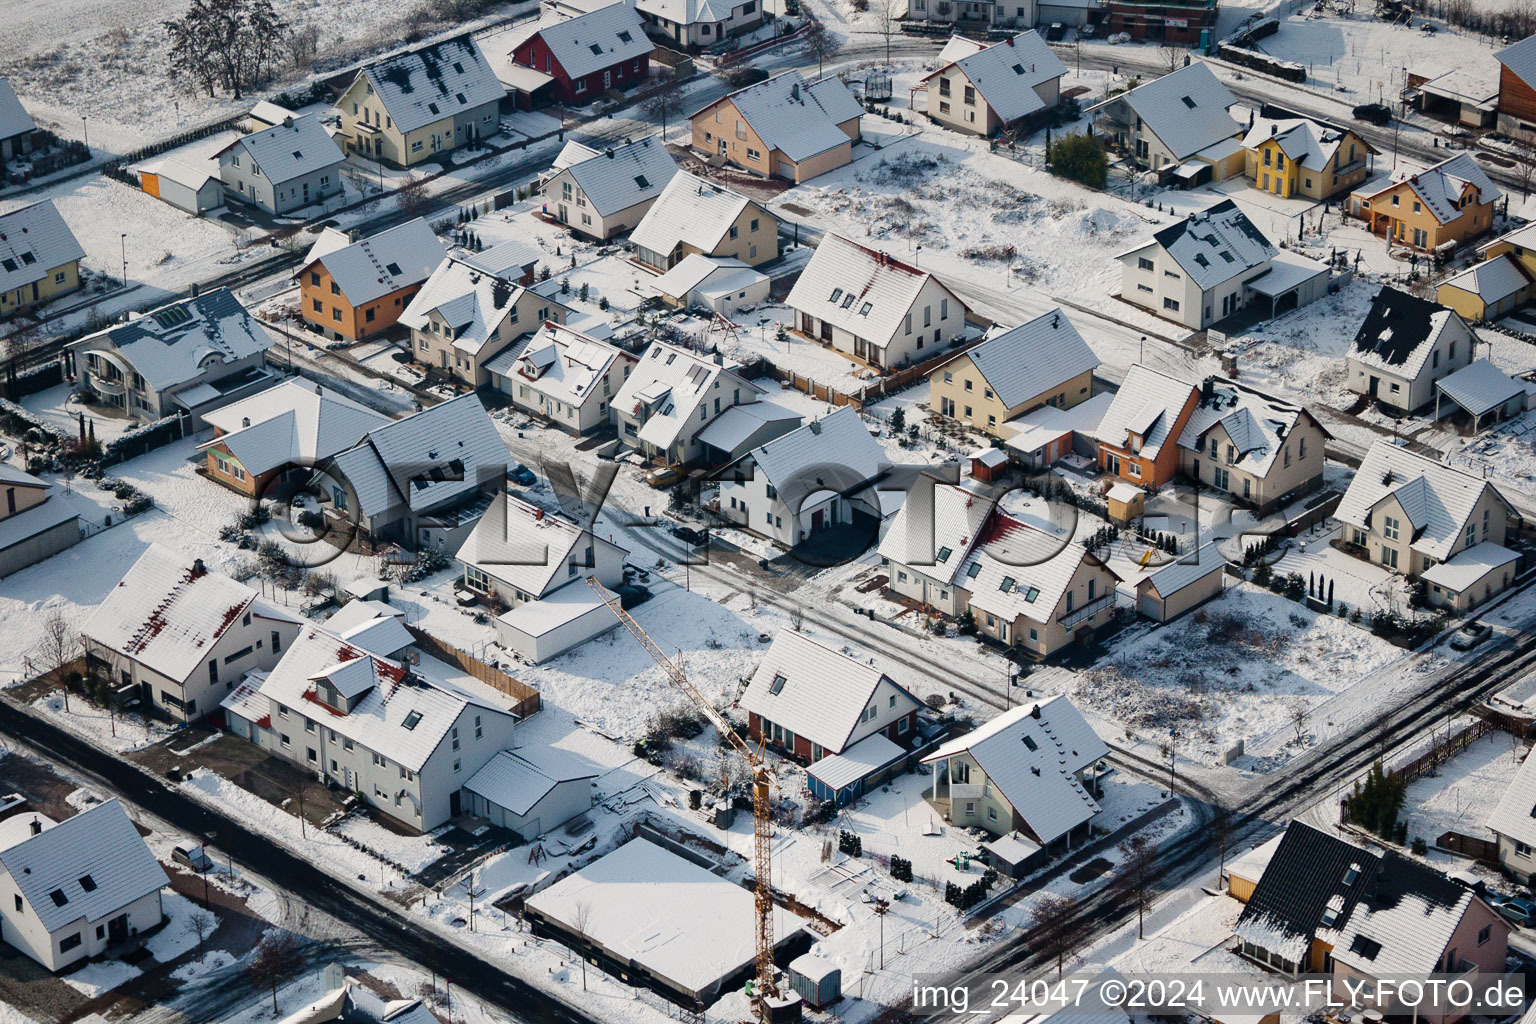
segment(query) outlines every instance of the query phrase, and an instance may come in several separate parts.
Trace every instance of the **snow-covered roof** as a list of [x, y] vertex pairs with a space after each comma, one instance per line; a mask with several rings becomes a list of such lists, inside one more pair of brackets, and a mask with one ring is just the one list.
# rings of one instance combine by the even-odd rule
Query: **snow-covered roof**
[[194, 191], [199, 191], [211, 181], [219, 181], [220, 173], [217, 161], [212, 159], [200, 160], [186, 160], [170, 156], [166, 156], [139, 164], [135, 169], [142, 174], [152, 174], [161, 179], [177, 183]]
[[363, 515], [377, 516], [388, 510], [427, 510], [468, 495], [493, 482], [500, 487], [508, 460], [508, 450], [476, 394], [468, 393], [370, 431], [358, 445], [334, 456], [335, 465], [353, 488]]
[[1323, 428], [1303, 407], [1268, 395], [1246, 384], [1220, 377], [1208, 377], [1202, 385], [1198, 401], [1178, 439], [1179, 446], [1197, 453], [1205, 449], [1208, 434], [1218, 426], [1224, 430], [1236, 456], [1231, 463], [1261, 478], [1265, 478], [1283, 449], [1285, 440], [1304, 418]]
[[1076, 779], [1076, 774], [1109, 754], [1107, 746], [1064, 694], [1041, 703], [1017, 706], [965, 735], [949, 740], [922, 760], [933, 764], [967, 752], [1042, 844], [1048, 844], [1098, 814], [1101, 808]]
[[[1284, 155], [1297, 165], [1320, 171], [1332, 160], [1345, 138], [1346, 130], [1307, 118], [1279, 118], [1257, 117], [1242, 141], [1243, 148], [1255, 149], [1273, 139]], [[1365, 143], [1359, 139], [1364, 152], [1375, 152]]]
[[749, 440], [757, 431], [771, 424], [781, 424], [780, 429], [787, 430], [799, 425], [803, 417], [799, 413], [768, 401], [756, 401], [732, 407], [713, 419], [698, 436], [698, 442], [728, 453], [735, 453], [738, 447]]
[[40, 280], [55, 268], [83, 258], [86, 254], [50, 199], [0, 215], [0, 293], [11, 291]]
[[1471, 201], [1480, 205], [1494, 202], [1503, 194], [1469, 152], [1464, 151], [1421, 171], [1401, 168], [1391, 173], [1387, 186], [1365, 196], [1369, 199], [1406, 183], [1440, 225], [1448, 223], [1464, 215], [1460, 200], [1470, 186], [1476, 191]]
[[296, 118], [300, 116], [293, 110], [268, 100], [260, 100], [249, 109], [249, 117], [269, 125], [279, 124], [286, 118]]
[[[785, 301], [791, 308], [838, 327], [884, 349], [903, 328], [904, 320], [932, 275], [885, 252], [829, 232], [825, 234]], [[947, 292], [963, 316], [966, 306], [951, 292]]]
[[1296, 819], [1292, 821], [1276, 846], [1235, 927], [1237, 937], [1299, 965], [1310, 950], [1312, 939], [1321, 929], [1342, 927], [1358, 900], [1363, 897], [1380, 865], [1380, 851], [1364, 848]]
[[735, 11], [746, 4], [749, 0], [635, 0], [636, 7], [643, 12], [683, 26], [692, 26], [698, 24], [715, 24], [728, 21]]
[[247, 613], [288, 622], [292, 617], [265, 604], [255, 590], [227, 576], [204, 569], [200, 560], [152, 542], [88, 618], [81, 632], [90, 639], [178, 682], [187, 679], [227, 630]]
[[1089, 108], [1089, 113], [1123, 100], [1173, 155], [1175, 160], [1182, 160], [1221, 140], [1239, 135], [1243, 129], [1227, 112], [1236, 101], [1231, 93], [1203, 61], [1195, 60], [1188, 66], [1148, 82], [1124, 94]]
[[79, 519], [79, 512], [69, 506], [58, 501], [46, 500], [41, 503], [0, 519], [0, 552], [71, 520]]
[[1525, 395], [1525, 383], [1508, 376], [1484, 356], [1437, 381], [1435, 385], [1444, 395], [1475, 417], [1501, 407], [1510, 400]]
[[390, 422], [389, 417], [368, 408], [339, 393], [298, 380], [288, 380], [206, 414], [203, 419], [221, 435], [198, 446], [203, 449], [223, 444], [250, 474], [259, 475], [286, 464], [309, 466], [358, 443], [367, 431]]
[[[1447, 948], [1476, 895], [1471, 890], [1420, 862], [1387, 851], [1366, 892], [1337, 929], [1337, 942], [1333, 942], [1332, 959], [1369, 977], [1430, 973], [1442, 968]], [[1508, 927], [1500, 922], [1493, 927]]]
[[1515, 774], [1486, 823], [1495, 834], [1536, 847], [1536, 757], [1528, 754]]
[[1212, 574], [1225, 571], [1226, 561], [1213, 541], [1151, 572], [1141, 582], [1147, 583], [1164, 599]]
[[[663, 450], [670, 450], [685, 430], [705, 427], [706, 422], [694, 414], [708, 398], [721, 373], [738, 369], [739, 364], [719, 356], [709, 357], [659, 340], [649, 347], [610, 404], [637, 417], [650, 410], [638, 432], [639, 439]], [[747, 402], [763, 392], [761, 387], [743, 379], [740, 384]], [[734, 404], [722, 396], [722, 407]]]
[[512, 750], [503, 750], [493, 757], [465, 784], [465, 788], [514, 814], [526, 815], [557, 785], [563, 782], [594, 778], [602, 773], [591, 765], [568, 753], [550, 747], [524, 747]]
[[1141, 488], [1127, 481], [1120, 480], [1113, 483], [1105, 493], [1105, 497], [1110, 501], [1128, 504], [1145, 497], [1146, 492]]
[[767, 278], [743, 261], [732, 258], [712, 257], [693, 252], [651, 283], [651, 287], [661, 294], [681, 300], [714, 278], [719, 278], [716, 286], [723, 290], [735, 290], [732, 282], [740, 279], [742, 288], [757, 278]]
[[608, 216], [630, 208], [658, 196], [677, 172], [676, 162], [666, 149], [662, 136], [658, 134], [604, 150], [571, 163], [565, 168], [599, 215]]
[[944, 583], [953, 584], [977, 541], [995, 504], [994, 499], [974, 489], [978, 484], [969, 480], [958, 484], [934, 483], [931, 487], [919, 483], [910, 489], [903, 505], [879, 545], [879, 554], [894, 564], [910, 567]]
[[1322, 262], [1289, 250], [1281, 249], [1276, 251], [1265, 270], [1244, 282], [1245, 287], [1260, 295], [1276, 299], [1317, 277], [1326, 277], [1330, 272], [1328, 265]]
[[1228, 862], [1226, 871], [1230, 876], [1258, 882], [1284, 837], [1283, 832], [1252, 848]]
[[344, 155], [316, 114], [306, 114], [274, 125], [236, 140], [219, 152], [220, 156], [236, 148], [243, 149], [266, 177], [276, 185], [330, 168], [337, 168], [344, 160]]
[[0, 850], [0, 862], [49, 934], [80, 921], [94, 923], [117, 913], [133, 902], [167, 886], [170, 881], [131, 821], [121, 803], [114, 798], [49, 827], [41, 815], [42, 831]]
[[0, 139], [7, 139], [34, 131], [36, 126], [33, 120], [22, 105], [8, 79], [0, 78]]
[[18, 466], [7, 463], [0, 462], [0, 484], [25, 487], [46, 489], [52, 486], [47, 482], [23, 470]]
[[537, 32], [568, 77], [576, 79], [650, 54], [656, 48], [644, 31], [643, 22], [635, 8], [625, 3], [613, 3], [583, 14], [541, 26]]
[[938, 57], [938, 62], [941, 69], [963, 58], [976, 53], [990, 44], [957, 34], [953, 34], [946, 42]]
[[1043, 406], [1005, 422], [1002, 427], [1016, 431], [1004, 441], [1006, 447], [1025, 452], [1035, 452], [1048, 443], [1069, 433], [1078, 432], [1092, 436], [1097, 429], [1114, 398], [1114, 393], [1101, 392], [1067, 409], [1062, 409], [1052, 406]]
[[1370, 310], [1356, 334], [1349, 355], [1359, 362], [1386, 370], [1410, 380], [1418, 377], [1441, 338], [1449, 331], [1454, 340], [1465, 340], [1470, 347], [1472, 338], [1469, 328], [1455, 311], [1389, 286], [1383, 286], [1373, 299]]
[[1421, 574], [1424, 581], [1438, 586], [1454, 594], [1459, 594], [1467, 590], [1496, 570], [1514, 563], [1521, 557], [1519, 553], [1492, 542], [1485, 541], [1457, 553], [1447, 560], [1436, 563]]
[[874, 666], [860, 661], [790, 628], [780, 630], [738, 702], [741, 709], [789, 730], [832, 753], [842, 752], [855, 728], [863, 721], [865, 711], [884, 680], [913, 702], [890, 713], [887, 708], [877, 708], [877, 715], [891, 723], [922, 702]]
[[[497, 335], [503, 322], [513, 315], [525, 289], [521, 282], [529, 253], [522, 243], [507, 243], [476, 254], [457, 253], [442, 258], [419, 291], [413, 295], [399, 319], [401, 325], [414, 330], [426, 330], [434, 312], [447, 326], [455, 349], [477, 356]], [[524, 332], [537, 329], [537, 322], [520, 325]]]
[[780, 151], [797, 163], [852, 141], [838, 125], [862, 117], [863, 109], [855, 96], [840, 79], [833, 77], [808, 85], [798, 71], [789, 71], [732, 93], [693, 114], [694, 119], [722, 102], [730, 101], [760, 139], [772, 150]]
[[953, 66], [963, 73], [985, 102], [1005, 122], [1010, 122], [1045, 109], [1047, 104], [1037, 91], [1040, 86], [1065, 75], [1066, 68], [1041, 36], [1031, 29], [1006, 38], [970, 53], [941, 62], [940, 69], [926, 76], [923, 80], [945, 73]]
[[1096, 440], [1117, 448], [1128, 448], [1130, 434], [1141, 437], [1141, 455], [1154, 459], [1164, 444], [1170, 440], [1172, 430], [1183, 409], [1197, 397], [1199, 390], [1196, 385], [1178, 379], [1139, 363], [1131, 366], [1094, 433]]
[[506, 92], [471, 36], [465, 35], [387, 58], [361, 71], [359, 75], [366, 76], [398, 131], [405, 133], [486, 104], [499, 103]]
[[378, 600], [350, 600], [324, 623], [327, 629], [343, 639], [371, 653], [386, 657], [393, 657], [416, 642], [406, 625], [404, 612]]
[[479, 568], [495, 579], [537, 598], [580, 576], [584, 567], [596, 563], [585, 556], [586, 549], [601, 546], [618, 552], [621, 557], [629, 554], [626, 550], [557, 515], [506, 493], [499, 495], [475, 526], [457, 554], [458, 562]]
[[1384, 439], [1372, 444], [1338, 506], [1334, 516], [1340, 521], [1364, 530], [1370, 527], [1372, 513], [1383, 501], [1396, 497], [1410, 523], [1411, 548], [1437, 560], [1447, 560], [1462, 538], [1464, 528], [1484, 492], [1491, 489], [1506, 509], [1513, 508], [1493, 483], [1402, 448]]
[[1497, 61], [1530, 86], [1536, 86], [1536, 35], [1532, 35], [1498, 51], [1493, 55]]
[[826, 756], [807, 767], [807, 774], [831, 789], [834, 793], [871, 775], [908, 753], [883, 733], [874, 733], [860, 740], [840, 753]]
[[752, 200], [739, 192], [686, 171], [677, 171], [632, 232], [630, 238], [632, 245], [666, 256], [671, 254], [680, 243], [686, 243], [706, 253], [713, 251], [726, 236], [730, 228]]
[[298, 273], [302, 275], [318, 260], [335, 281], [350, 304], [358, 306], [405, 288], [424, 283], [447, 254], [436, 234], [423, 218], [417, 218], [367, 238], [337, 246], [339, 232], [329, 233], [318, 240], [305, 257]]
[[1279, 252], [1232, 200], [1225, 200], [1207, 209], [1195, 213], [1156, 232], [1152, 239], [1120, 254], [1120, 260], [1130, 259], [1153, 243], [1160, 246], [1201, 289], [1208, 289], [1269, 262]]
[[555, 401], [580, 408], [596, 394], [602, 400], [600, 385], [616, 361], [634, 362], [634, 357], [611, 344], [553, 322], [545, 322], [533, 336], [507, 360], [502, 352], [486, 366], [489, 371], [507, 378], [508, 383], [526, 387]]
[[584, 585], [563, 585], [539, 599], [518, 604], [498, 617], [498, 621], [513, 630], [531, 637], [539, 637], [601, 608], [615, 627], [620, 621], [608, 611], [605, 601]]
[[889, 468], [890, 462], [879, 442], [872, 435], [853, 406], [842, 406], [834, 411], [771, 440], [755, 449], [749, 455], [756, 468], [779, 493], [781, 499], [793, 510], [815, 492], [827, 489], [845, 491], [875, 479]]
[[[1049, 392], [1081, 374], [1096, 369], [1101, 362], [1063, 311], [1058, 308], [991, 338], [964, 352], [1005, 407], [1013, 408]], [[947, 366], [947, 362], [929, 373], [930, 378]]]
[[[1053, 533], [1022, 522], [996, 508], [982, 530], [980, 543], [974, 546], [962, 564], [954, 584], [969, 591], [971, 607], [1012, 623], [1021, 616], [1033, 623], [1052, 623], [1077, 571], [1086, 563], [1102, 567], [1112, 576], [1117, 575], [1068, 533]], [[1113, 593], [1113, 582], [1109, 582], [1100, 597]]]
[[1492, 306], [1517, 293], [1530, 284], [1531, 280], [1519, 262], [1509, 254], [1505, 254], [1473, 264], [1442, 282], [1441, 287], [1452, 287], [1476, 294], [1487, 305]]

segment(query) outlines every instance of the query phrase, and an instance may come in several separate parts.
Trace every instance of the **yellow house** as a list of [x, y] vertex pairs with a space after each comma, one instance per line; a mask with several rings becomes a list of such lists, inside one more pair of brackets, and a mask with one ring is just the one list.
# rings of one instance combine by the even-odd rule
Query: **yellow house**
[[85, 253], [50, 199], [0, 216], [0, 316], [6, 316], [76, 290], [80, 287], [79, 264]]
[[1439, 304], [1452, 308], [1467, 321], [1493, 320], [1528, 302], [1532, 296], [1531, 282], [1536, 281], [1536, 225], [1526, 225], [1487, 243], [1478, 250], [1483, 260], [1449, 278], [1438, 287], [1437, 298]]
[[1011, 433], [1003, 428], [1008, 420], [1042, 406], [1066, 409], [1086, 400], [1092, 392], [1092, 374], [1100, 362], [1063, 312], [1057, 309], [997, 336], [946, 361], [929, 373], [931, 411], [1000, 437]]
[[1402, 170], [1394, 173], [1388, 186], [1369, 193], [1358, 192], [1351, 194], [1351, 211], [1368, 222], [1371, 231], [1420, 251], [1431, 251], [1447, 243], [1464, 243], [1491, 229], [1494, 203], [1502, 194], [1468, 152], [1462, 152], [1421, 172]]
[[1300, 196], [1320, 201], [1360, 185], [1369, 174], [1370, 157], [1377, 151], [1351, 131], [1303, 118], [1287, 119], [1258, 118], [1241, 143], [1245, 152], [1245, 175], [1259, 189], [1281, 197]]

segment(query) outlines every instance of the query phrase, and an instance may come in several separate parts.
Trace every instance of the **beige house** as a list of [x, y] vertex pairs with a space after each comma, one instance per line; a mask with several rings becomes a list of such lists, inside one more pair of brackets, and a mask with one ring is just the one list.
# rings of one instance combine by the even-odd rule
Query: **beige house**
[[955, 130], [991, 137], [1008, 125], [1044, 116], [1060, 102], [1060, 79], [1067, 70], [1041, 36], [1032, 29], [988, 45], [956, 34], [940, 54], [940, 67], [921, 81], [927, 92], [927, 114], [932, 120]]
[[1220, 180], [1242, 173], [1245, 158], [1240, 139], [1242, 127], [1228, 112], [1237, 100], [1203, 61], [1195, 62], [1086, 109], [1096, 129], [1141, 166], [1165, 174], [1180, 176], [1191, 186]]
[[1435, 400], [1435, 383], [1474, 362], [1475, 337], [1465, 321], [1453, 310], [1386, 285], [1375, 295], [1369, 312], [1356, 334], [1346, 360], [1347, 386], [1354, 392], [1366, 395], [1387, 407], [1408, 413], [1425, 407]]
[[850, 163], [853, 144], [860, 139], [860, 120], [864, 111], [855, 96], [840, 79], [830, 78], [808, 85], [798, 71], [790, 71], [727, 95], [691, 115], [692, 149], [708, 158], [767, 177], [777, 177], [800, 183]]
[[542, 184], [545, 210], [576, 233], [602, 242], [635, 227], [677, 171], [676, 163], [666, 149], [660, 133], [615, 147], [597, 150], [573, 141], [566, 144], [557, 161], [558, 169]]
[[80, 287], [80, 261], [87, 255], [50, 199], [0, 215], [0, 316], [7, 316], [76, 290]]
[[1227, 493], [1264, 516], [1295, 499], [1322, 487], [1325, 443], [1332, 436], [1306, 408], [1270, 396], [1237, 381], [1208, 376], [1201, 385], [1199, 400], [1178, 438], [1183, 473], [1195, 481]]
[[1168, 622], [1186, 613], [1204, 602], [1220, 595], [1223, 591], [1226, 563], [1214, 541], [1192, 551], [1170, 558], [1165, 564], [1156, 567], [1136, 582], [1137, 610], [1143, 616], [1159, 622]]
[[1100, 362], [1064, 313], [1059, 308], [994, 337], [953, 357], [927, 374], [930, 385], [929, 410], [1000, 437], [1008, 433], [1001, 427], [1009, 420], [1044, 405], [1065, 410], [1091, 397], [1093, 372]]
[[741, 375], [742, 366], [716, 353], [706, 355], [662, 341], [652, 342], [608, 407], [622, 444], [670, 465], [688, 465], [711, 451], [701, 437], [713, 422], [740, 405], [757, 403], [764, 393], [760, 386]]
[[347, 150], [398, 167], [409, 167], [499, 132], [499, 105], [506, 92], [472, 37], [466, 34], [388, 58], [361, 70], [336, 104], [341, 116], [341, 133]]
[[487, 364], [493, 387], [512, 398], [514, 406], [548, 420], [572, 434], [585, 434], [609, 423], [609, 405], [636, 364], [637, 358], [613, 345], [549, 321], [521, 348], [508, 348]]
[[692, 254], [737, 260], [752, 267], [779, 257], [778, 220], [764, 206], [732, 189], [682, 170], [677, 172], [650, 207], [630, 237], [636, 261], [659, 273], [665, 273]]
[[77, 543], [81, 538], [79, 515], [59, 502], [48, 503], [52, 485], [12, 465], [0, 463], [0, 578], [41, 561]]

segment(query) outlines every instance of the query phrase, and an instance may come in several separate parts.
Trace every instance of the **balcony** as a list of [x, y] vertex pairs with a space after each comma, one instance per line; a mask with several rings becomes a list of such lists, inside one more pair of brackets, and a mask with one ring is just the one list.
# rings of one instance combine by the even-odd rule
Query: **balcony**
[[949, 788], [949, 795], [952, 800], [974, 800], [981, 799], [984, 795], [984, 785], [973, 783], [952, 783]]
[[1087, 619], [1102, 610], [1113, 606], [1116, 597], [1112, 592], [1060, 616], [1057, 621], [1067, 628], [1071, 628], [1078, 623]]
[[119, 396], [125, 394], [126, 390], [125, 380], [120, 377], [114, 379], [93, 369], [88, 373], [91, 386], [98, 392], [105, 395]]

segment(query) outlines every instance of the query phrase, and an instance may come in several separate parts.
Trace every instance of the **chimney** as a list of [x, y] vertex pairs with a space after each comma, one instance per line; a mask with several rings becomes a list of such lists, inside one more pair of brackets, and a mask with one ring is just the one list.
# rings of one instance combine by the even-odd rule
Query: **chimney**
[[283, 126], [289, 128], [293, 126], [293, 116], [285, 116], [283, 120]]
[[43, 830], [41, 822], [38, 818], [35, 817], [30, 823], [30, 835], [34, 836], [40, 834]]
[[608, 148], [605, 152], [606, 157], [611, 160], [614, 159], [614, 152], [612, 148]]
[[1015, 46], [1015, 41], [1013, 37], [1008, 37], [1006, 40], [1007, 44], [1011, 47]]
[[315, 386], [315, 393], [318, 397], [323, 395], [323, 389], [321, 385], [317, 383]]
[[1214, 388], [1213, 382], [1213, 378], [1208, 376], [1204, 380], [1201, 387], [1202, 397], [1207, 400], [1212, 396]]
[[813, 421], [807, 426], [813, 435], [820, 436], [822, 429], [820, 421]]
[[792, 83], [791, 88], [791, 96], [792, 100], [797, 101], [799, 100], [800, 89], [798, 83]]
[[194, 576], [201, 576], [206, 574], [205, 562], [200, 558], [195, 558], [192, 568], [192, 572]]
[[1031, 717], [1039, 721], [1042, 717], [1041, 709], [1039, 704], [1035, 704], [1031, 711]]
[[252, 424], [249, 417], [242, 417], [242, 428], [248, 427]]

